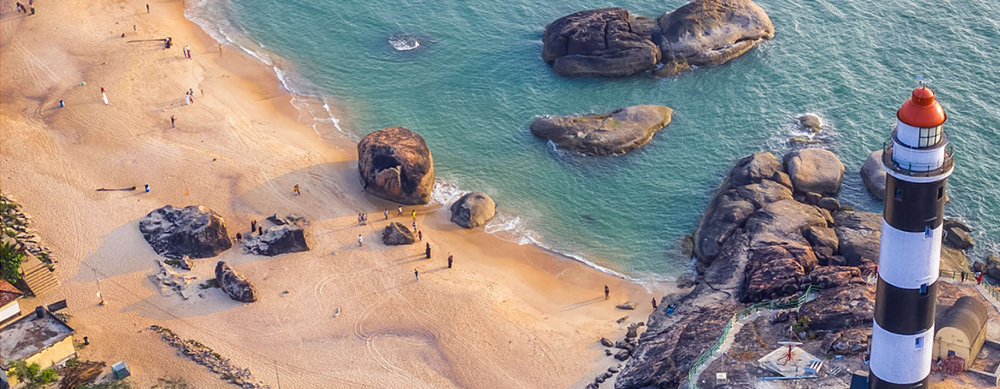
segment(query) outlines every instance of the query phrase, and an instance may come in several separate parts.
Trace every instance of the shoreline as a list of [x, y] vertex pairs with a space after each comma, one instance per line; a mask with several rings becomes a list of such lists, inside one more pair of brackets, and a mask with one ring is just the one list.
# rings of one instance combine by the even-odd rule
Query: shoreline
[[[603, 336], [618, 337], [628, 323], [645, 320], [650, 311], [647, 288], [531, 245], [518, 245], [482, 231], [467, 231], [450, 222], [445, 208], [419, 207], [419, 220], [438, 257], [429, 261], [414, 259], [410, 247], [392, 248], [377, 244], [378, 210], [395, 206], [359, 192], [353, 141], [318, 139], [319, 135], [299, 120], [301, 114], [271, 69], [248, 55], [224, 46], [220, 57], [215, 40], [186, 18], [180, 1], [150, 3], [152, 14], [141, 12], [143, 1], [75, 2], [50, 8], [43, 0], [36, 16], [4, 15], [0, 52], [4, 53], [0, 117], [4, 121], [2, 181], [4, 192], [12, 194], [35, 218], [33, 226], [55, 252], [59, 289], [22, 303], [23, 310], [69, 297], [72, 326], [93, 344], [80, 352], [81, 359], [129, 362], [135, 384], [153, 383], [160, 377], [178, 376], [199, 387], [227, 387], [205, 369], [181, 358], [143, 329], [154, 323], [171, 328], [184, 338], [197, 339], [254, 372], [255, 378], [273, 385], [273, 369], [296, 377], [282, 377], [281, 383], [305, 388], [334, 378], [352, 386], [516, 387], [528, 382], [555, 388], [581, 384], [609, 363], [597, 341]], [[202, 204], [224, 215], [233, 234], [261, 215], [301, 213], [313, 223], [307, 230], [311, 251], [274, 257], [257, 257], [230, 250], [216, 258], [201, 260], [191, 274], [207, 280], [213, 261], [224, 260], [255, 283], [263, 298], [247, 307], [230, 301], [216, 290], [187, 301], [161, 290], [149, 280], [158, 258], [139, 235], [135, 224], [143, 214], [165, 205]], [[152, 193], [99, 193], [94, 188], [116, 186], [151, 183]], [[153, 39], [172, 36], [176, 46], [166, 51], [157, 43], [125, 43], [134, 39]], [[350, 214], [366, 211], [374, 215], [372, 226], [355, 227]], [[456, 252], [456, 269], [442, 270], [439, 262], [447, 252]], [[101, 307], [94, 293], [98, 270], [108, 305]], [[188, 87], [195, 90], [196, 102], [187, 107], [180, 96]], [[106, 86], [112, 106], [103, 106], [95, 89]], [[613, 306], [628, 299], [640, 308], [626, 313]], [[600, 290], [603, 284], [611, 285], [613, 301], [603, 301]], [[358, 250], [352, 242], [357, 233], [366, 234], [366, 246]], [[302, 183], [303, 196], [291, 197], [290, 186]], [[191, 45], [192, 60], [179, 55], [183, 46]], [[420, 282], [412, 281], [412, 267], [421, 268]], [[339, 318], [327, 317], [332, 308], [344, 308]], [[655, 295], [667, 294], [671, 286], [659, 284]], [[177, 129], [170, 129], [170, 115], [178, 117]], [[614, 321], [624, 315], [632, 316], [622, 325]]]

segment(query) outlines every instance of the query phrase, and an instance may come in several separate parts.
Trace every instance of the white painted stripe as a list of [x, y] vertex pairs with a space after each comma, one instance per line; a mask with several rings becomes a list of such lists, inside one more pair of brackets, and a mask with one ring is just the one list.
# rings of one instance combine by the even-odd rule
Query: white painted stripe
[[[898, 120], [895, 128], [896, 132], [896, 138], [900, 140], [904, 144], [914, 148], [919, 147], [920, 136], [921, 128], [910, 125]], [[943, 125], [932, 128], [931, 133], [944, 133]]]
[[940, 254], [942, 241], [943, 225], [931, 230], [932, 234], [929, 238], [922, 232], [908, 232], [897, 229], [888, 224], [883, 217], [878, 266], [879, 276], [888, 283], [899, 288], [908, 289], [917, 289], [924, 284], [931, 284], [938, 278], [940, 263]]
[[[915, 335], [900, 335], [889, 332], [881, 328], [877, 323], [873, 323], [870, 368], [872, 373], [880, 379], [895, 384], [906, 384], [918, 382], [929, 375], [931, 368], [934, 326], [925, 332]], [[916, 349], [917, 338], [922, 338], [922, 348]]]
[[928, 149], [913, 149], [905, 147], [894, 140], [892, 159], [903, 168], [913, 171], [931, 171], [939, 168], [944, 164], [946, 147], [945, 146]]
[[898, 173], [892, 170], [892, 167], [885, 167], [886, 173], [897, 179], [913, 183], [928, 183], [940, 181], [946, 179], [953, 173], [954, 167], [945, 172], [926, 177], [924, 176], [914, 176]]

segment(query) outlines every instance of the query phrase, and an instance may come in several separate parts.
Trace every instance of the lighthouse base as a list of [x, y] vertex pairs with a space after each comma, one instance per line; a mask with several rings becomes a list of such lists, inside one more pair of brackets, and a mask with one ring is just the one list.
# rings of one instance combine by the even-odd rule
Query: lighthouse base
[[880, 380], [880, 379], [872, 374], [870, 374], [868, 379], [869, 389], [925, 389], [929, 388], [929, 377], [926, 377], [922, 380], [918, 382], [909, 384], [896, 384]]

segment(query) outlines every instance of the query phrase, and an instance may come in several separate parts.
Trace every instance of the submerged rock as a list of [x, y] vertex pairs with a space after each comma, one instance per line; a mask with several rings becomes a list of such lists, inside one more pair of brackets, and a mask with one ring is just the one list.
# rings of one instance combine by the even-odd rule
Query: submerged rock
[[233, 246], [228, 234], [223, 219], [213, 211], [203, 206], [190, 206], [183, 208], [175, 208], [168, 205], [149, 213], [139, 221], [139, 229], [145, 239], [157, 254], [173, 259], [181, 259], [187, 256], [194, 258], [202, 258], [213, 257]]
[[450, 206], [451, 214], [451, 221], [465, 228], [475, 228], [482, 227], [495, 216], [496, 205], [490, 196], [482, 192], [471, 192], [464, 195]]
[[538, 118], [531, 124], [530, 129], [533, 135], [550, 140], [561, 148], [588, 155], [602, 155], [623, 154], [638, 148], [649, 142], [654, 134], [667, 126], [671, 122], [673, 110], [667, 106], [640, 105], [621, 108], [609, 113], [590, 115], [579, 117], [560, 117]]
[[650, 70], [655, 67], [659, 58], [659, 49], [650, 39], [650, 29], [655, 25], [651, 18], [630, 14], [628, 10], [621, 8], [602, 9], [582, 11], [558, 19], [546, 27], [542, 39], [543, 44], [542, 55], [543, 60], [553, 65], [554, 72], [564, 77], [623, 77]]
[[651, 39], [660, 48], [663, 67], [657, 72], [657, 76], [670, 76], [691, 66], [705, 66], [722, 64], [745, 53], [762, 41], [774, 38], [774, 28], [770, 19], [761, 7], [750, 0], [694, 0], [673, 11], [660, 16], [651, 32]]
[[376, 131], [364, 137], [358, 144], [358, 164], [361, 181], [365, 191], [379, 197], [399, 203], [408, 205], [425, 204], [429, 202], [434, 180], [433, 162], [431, 154], [422, 136], [404, 127], [391, 127]]
[[799, 125], [799, 129], [804, 132], [817, 133], [822, 130], [822, 123], [821, 119], [817, 116], [812, 114], [803, 114], [797, 118]]
[[237, 273], [232, 269], [223, 261], [219, 261], [215, 270], [216, 279], [220, 287], [231, 299], [242, 302], [248, 303], [257, 301], [257, 292], [253, 285], [243, 276]]

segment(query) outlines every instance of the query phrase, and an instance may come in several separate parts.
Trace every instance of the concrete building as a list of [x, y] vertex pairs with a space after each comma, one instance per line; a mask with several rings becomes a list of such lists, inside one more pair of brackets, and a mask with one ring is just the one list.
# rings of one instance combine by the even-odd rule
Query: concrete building
[[869, 389], [926, 389], [931, 368], [937, 286], [942, 238], [946, 180], [955, 169], [948, 136], [943, 129], [947, 116], [931, 90], [922, 85], [914, 91], [897, 112], [897, 120], [883, 153], [883, 163], [887, 178], [879, 257], [878, 278], [870, 354]]
[[979, 301], [972, 297], [965, 296], [956, 300], [955, 304], [947, 309], [940, 315], [935, 324], [936, 328], [933, 347], [933, 359], [943, 359], [953, 355], [963, 358], [965, 362], [964, 369], [970, 369], [985, 343], [987, 330], [987, 322], [989, 318], [987, 307]]
[[[35, 312], [24, 316], [14, 321], [0, 329], [0, 369], [7, 373], [13, 367], [8, 365], [10, 361], [23, 360], [29, 364], [37, 363], [42, 370], [63, 363], [67, 360], [76, 356], [73, 340], [74, 330], [42, 307], [38, 307]], [[10, 386], [14, 386], [18, 383], [11, 379]]]
[[0, 326], [3, 326], [7, 322], [13, 320], [21, 315], [20, 308], [18, 301], [23, 295], [19, 290], [9, 283], [3, 280], [0, 280]]

